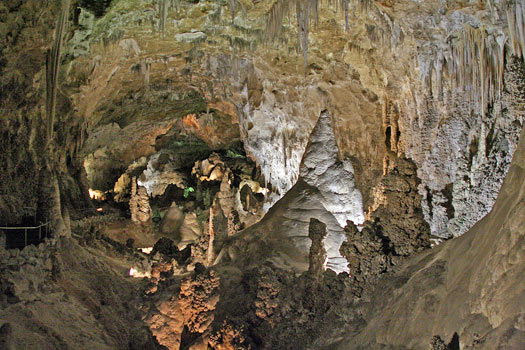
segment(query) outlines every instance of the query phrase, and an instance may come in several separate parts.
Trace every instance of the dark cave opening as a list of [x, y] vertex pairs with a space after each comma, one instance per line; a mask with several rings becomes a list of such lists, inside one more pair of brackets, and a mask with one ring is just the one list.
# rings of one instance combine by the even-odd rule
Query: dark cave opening
[[455, 216], [455, 211], [452, 200], [453, 200], [453, 183], [452, 183], [445, 185], [445, 188], [441, 190], [442, 194], [446, 198], [446, 202], [443, 204], [446, 210], [447, 218], [451, 219]]
[[81, 7], [86, 9], [93, 13], [96, 17], [101, 17], [104, 15], [111, 4], [112, 0], [80, 0], [79, 4], [80, 6]]
[[391, 130], [391, 126], [388, 126], [385, 131], [385, 145], [386, 145], [388, 150], [391, 150], [391, 136], [392, 131]]

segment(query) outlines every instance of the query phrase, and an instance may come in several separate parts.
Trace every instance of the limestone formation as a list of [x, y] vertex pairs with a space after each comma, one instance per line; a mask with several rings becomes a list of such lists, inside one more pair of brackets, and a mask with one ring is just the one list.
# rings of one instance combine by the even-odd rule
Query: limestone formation
[[[287, 237], [303, 254], [308, 255], [311, 242], [308, 236], [308, 221], [304, 219], [304, 211], [308, 211], [311, 217], [327, 224], [327, 234], [323, 242], [327, 256], [326, 267], [338, 272], [347, 271], [347, 262], [340, 252], [341, 245], [346, 239], [343, 229], [348, 219], [360, 225], [364, 219], [360, 191], [355, 187], [352, 163], [348, 160], [338, 160], [338, 151], [330, 116], [326, 113], [322, 113], [312, 133], [301, 164], [299, 180], [289, 192], [278, 202], [274, 205], [275, 213], [271, 220], [272, 229], [271, 235]], [[253, 230], [260, 230], [265, 225], [261, 225]]]
[[326, 253], [323, 246], [323, 241], [326, 235], [326, 225], [318, 220], [314, 219], [310, 219], [309, 228], [309, 236], [312, 242], [310, 249], [309, 260], [309, 272], [313, 279], [317, 281], [321, 281], [325, 267]]
[[151, 219], [152, 215], [152, 211], [149, 202], [149, 196], [145, 187], [139, 186], [138, 187], [136, 178], [132, 178], [131, 183], [131, 196], [130, 203], [131, 221], [138, 223], [144, 223]]
[[403, 259], [430, 246], [430, 229], [424, 218], [421, 203], [422, 198], [417, 192], [420, 181], [417, 177], [414, 164], [405, 159], [398, 158], [390, 166], [378, 187], [375, 196], [376, 200], [370, 209], [367, 220], [362, 228], [358, 229], [355, 224], [349, 222], [345, 229], [347, 237], [341, 248], [341, 252], [348, 262], [349, 272], [352, 278], [360, 282], [372, 281], [380, 275], [389, 271]]
[[192, 172], [201, 182], [208, 181], [222, 181], [224, 173], [227, 169], [226, 170], [226, 166], [217, 153], [213, 153], [210, 157], [201, 161], [197, 161], [193, 167]]
[[146, 168], [138, 179], [138, 184], [146, 188], [148, 193], [152, 197], [154, 197], [163, 195], [169, 185], [174, 185], [180, 188], [185, 188], [186, 176], [179, 170], [181, 166], [178, 162], [173, 160], [169, 154], [165, 153], [158, 153], [151, 156], [149, 160]]
[[176, 40], [182, 42], [193, 43], [202, 41], [206, 39], [206, 34], [202, 32], [192, 32], [190, 33], [185, 33], [177, 34], [175, 37]]
[[328, 113], [323, 112], [320, 117], [311, 135], [301, 164], [300, 173], [300, 177], [308, 184], [319, 189], [322, 197], [322, 203], [326, 209], [334, 215], [341, 227], [345, 226], [348, 219], [358, 225], [364, 222], [364, 218], [361, 195], [359, 191], [353, 183], [354, 171], [350, 160], [339, 160], [339, 154], [334, 131], [330, 117]]

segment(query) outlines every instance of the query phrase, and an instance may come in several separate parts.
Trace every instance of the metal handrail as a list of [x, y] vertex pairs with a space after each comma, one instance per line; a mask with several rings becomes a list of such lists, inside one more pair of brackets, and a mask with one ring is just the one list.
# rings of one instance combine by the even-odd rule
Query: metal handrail
[[19, 226], [17, 227], [13, 226], [5, 227], [0, 227], [0, 229], [8, 229], [6, 230], [13, 229], [38, 229], [42, 227], [47, 226], [49, 223], [49, 221], [38, 226], [30, 227]]
[[49, 229], [48, 230], [49, 222], [46, 222], [42, 224], [41, 225], [32, 227], [26, 226], [22, 226], [16, 227], [10, 226], [0, 227], [1, 230], [24, 230], [24, 246], [27, 246], [27, 230], [34, 230], [38, 229], [39, 231], [39, 241], [43, 240], [41, 239], [42, 234], [42, 227], [46, 227], [45, 233], [45, 237], [47, 238]]

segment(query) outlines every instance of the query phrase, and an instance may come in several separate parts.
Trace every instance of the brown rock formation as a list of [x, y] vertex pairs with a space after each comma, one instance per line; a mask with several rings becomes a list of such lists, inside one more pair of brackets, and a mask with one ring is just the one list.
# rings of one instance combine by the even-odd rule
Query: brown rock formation
[[387, 173], [380, 182], [375, 193], [375, 201], [369, 212], [367, 220], [361, 230], [350, 222], [345, 229], [347, 237], [341, 248], [342, 254], [348, 259], [350, 274], [358, 282], [372, 281], [381, 274], [387, 272], [394, 266], [400, 263], [404, 257], [408, 257], [430, 246], [429, 236], [430, 232], [428, 224], [425, 222], [421, 208], [421, 196], [417, 193], [417, 188], [420, 182], [416, 174], [415, 164], [405, 159], [398, 158], [388, 168]]
[[133, 177], [131, 183], [131, 196], [130, 203], [131, 221], [138, 223], [145, 223], [151, 218], [152, 214], [151, 208], [149, 202], [149, 197], [146, 188], [137, 185], [136, 179], [137, 178]]
[[321, 281], [325, 268], [326, 252], [324, 247], [323, 240], [326, 236], [327, 233], [325, 224], [316, 219], [310, 218], [309, 229], [308, 235], [312, 242], [310, 248], [309, 263], [309, 267], [308, 271], [314, 281]]

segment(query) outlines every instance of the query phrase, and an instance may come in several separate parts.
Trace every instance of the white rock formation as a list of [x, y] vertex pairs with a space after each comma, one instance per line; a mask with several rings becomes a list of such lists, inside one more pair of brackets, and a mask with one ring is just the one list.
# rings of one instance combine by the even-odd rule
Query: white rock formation
[[206, 39], [206, 34], [202, 32], [198, 32], [184, 33], [183, 33], [175, 35], [175, 39], [180, 42], [193, 43], [202, 41]]
[[327, 112], [323, 112], [320, 117], [311, 135], [300, 169], [300, 176], [310, 185], [317, 188], [320, 192], [322, 196], [322, 203], [327, 210], [334, 215], [341, 227], [346, 226], [347, 219], [358, 225], [364, 223], [364, 218], [361, 194], [354, 184], [354, 171], [351, 162], [348, 160], [339, 161], [338, 156], [338, 149], [330, 117]]
[[[339, 250], [346, 237], [343, 229], [348, 219], [358, 225], [364, 223], [364, 217], [361, 194], [355, 186], [352, 166], [349, 161], [339, 161], [338, 156], [338, 149], [330, 115], [326, 112], [322, 112], [313, 130], [300, 167], [300, 174], [297, 181], [285, 195], [275, 203], [261, 222], [248, 229], [247, 235], [268, 235], [280, 243], [274, 247], [274, 257], [270, 259], [277, 266], [298, 271], [303, 271], [308, 268], [308, 259], [311, 243], [308, 233], [311, 218], [315, 218], [326, 225], [327, 233], [323, 241], [326, 254], [325, 267], [338, 273], [343, 272], [348, 272], [347, 260], [340, 254]], [[289, 253], [287, 249], [291, 245], [299, 252], [299, 256]]]
[[347, 219], [357, 225], [364, 223], [364, 217], [361, 192], [355, 187], [352, 163], [347, 160], [339, 161], [338, 156], [338, 149], [330, 116], [325, 110], [321, 115], [312, 133], [300, 167], [300, 176], [307, 184], [318, 189], [320, 194], [320, 201], [325, 209], [334, 216], [339, 226], [338, 228], [327, 225], [327, 234], [324, 240], [324, 244], [327, 255], [326, 265], [336, 272], [347, 271], [347, 261], [340, 255], [339, 248], [346, 238], [343, 229], [346, 225]]
[[176, 163], [168, 162], [159, 167], [157, 164], [162, 153], [160, 152], [151, 156], [151, 157], [146, 168], [138, 180], [138, 185], [145, 187], [148, 193], [152, 198], [163, 194], [168, 186], [172, 184], [180, 188], [184, 189], [185, 175], [180, 172], [176, 171], [177, 167]]

